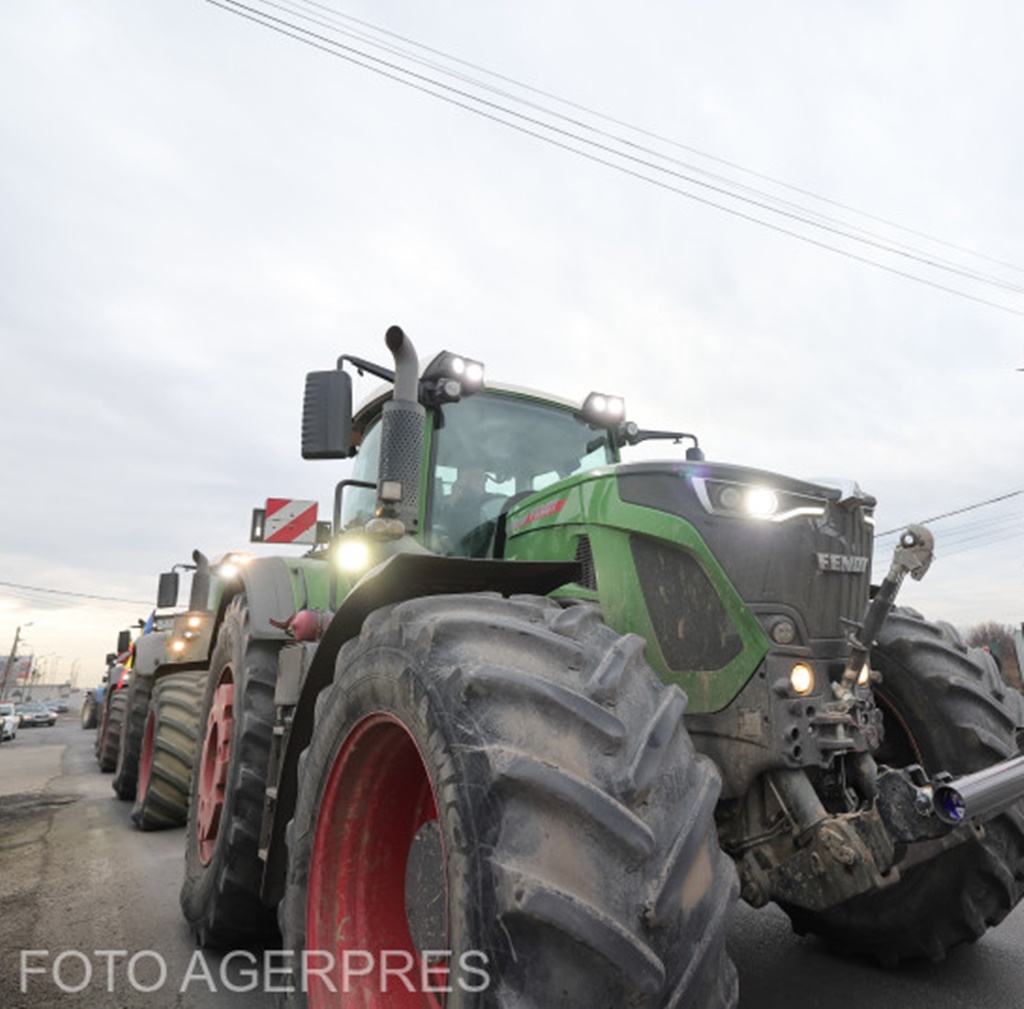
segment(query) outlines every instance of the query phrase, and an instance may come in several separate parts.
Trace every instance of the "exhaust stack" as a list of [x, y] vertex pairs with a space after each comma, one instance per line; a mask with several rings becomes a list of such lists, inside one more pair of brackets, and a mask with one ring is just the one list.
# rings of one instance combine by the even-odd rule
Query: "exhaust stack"
[[418, 401], [419, 379], [419, 361], [412, 343], [400, 327], [392, 326], [387, 330], [385, 341], [395, 361], [395, 377], [393, 398], [383, 406], [381, 451], [378, 475], [377, 515], [400, 520], [408, 533], [418, 530], [425, 410]]

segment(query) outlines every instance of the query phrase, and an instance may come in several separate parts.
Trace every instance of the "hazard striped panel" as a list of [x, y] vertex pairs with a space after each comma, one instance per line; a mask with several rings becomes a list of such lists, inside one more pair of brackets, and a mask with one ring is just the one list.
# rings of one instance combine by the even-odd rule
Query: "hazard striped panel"
[[263, 529], [263, 542], [272, 543], [307, 543], [312, 544], [316, 542], [318, 504], [314, 501], [271, 498], [266, 501], [265, 517]]

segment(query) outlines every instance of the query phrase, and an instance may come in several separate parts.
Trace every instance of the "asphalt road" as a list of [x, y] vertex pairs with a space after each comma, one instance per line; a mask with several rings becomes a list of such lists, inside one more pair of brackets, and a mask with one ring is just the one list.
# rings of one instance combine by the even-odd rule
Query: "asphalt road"
[[[92, 752], [93, 733], [79, 729], [77, 714], [70, 713], [53, 728], [23, 729], [15, 742], [0, 745], [0, 1009], [179, 1009], [186, 1006], [201, 1009], [271, 1009], [277, 996], [264, 990], [275, 978], [257, 978], [242, 953], [225, 963], [212, 954], [197, 951], [177, 909], [183, 846], [182, 830], [143, 834], [131, 827], [128, 804], [114, 798], [110, 775], [99, 774]], [[1024, 1009], [1024, 908], [1020, 907], [1001, 925], [972, 946], [958, 950], [940, 965], [923, 964], [886, 971], [864, 961], [837, 956], [818, 940], [795, 937], [784, 915], [772, 906], [759, 912], [740, 906], [730, 936], [730, 947], [741, 976], [741, 1009]]]

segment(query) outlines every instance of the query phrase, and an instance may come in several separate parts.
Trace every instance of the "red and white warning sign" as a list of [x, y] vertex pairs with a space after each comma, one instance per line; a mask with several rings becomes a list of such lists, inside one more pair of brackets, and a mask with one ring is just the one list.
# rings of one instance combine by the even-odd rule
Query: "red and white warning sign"
[[307, 543], [312, 544], [316, 542], [318, 503], [314, 501], [272, 498], [266, 500], [265, 515], [263, 526], [263, 542], [272, 543]]

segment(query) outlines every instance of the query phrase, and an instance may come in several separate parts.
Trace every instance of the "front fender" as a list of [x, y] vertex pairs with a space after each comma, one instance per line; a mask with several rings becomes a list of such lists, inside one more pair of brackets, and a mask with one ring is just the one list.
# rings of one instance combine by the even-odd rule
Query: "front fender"
[[257, 558], [241, 569], [239, 575], [225, 586], [218, 610], [218, 626], [231, 599], [244, 592], [248, 603], [251, 634], [255, 639], [286, 641], [291, 639], [281, 625], [299, 610], [310, 608], [329, 610], [330, 586], [329, 568], [325, 558], [303, 556], [294, 558], [276, 557]]
[[580, 578], [577, 562], [519, 561], [446, 557], [418, 552], [401, 552], [392, 556], [365, 575], [346, 596], [320, 642], [305, 677], [283, 747], [268, 848], [263, 890], [264, 900], [273, 907], [283, 894], [287, 856], [284, 833], [293, 812], [297, 793], [297, 769], [299, 754], [307, 747], [312, 736], [316, 697], [333, 681], [338, 654], [346, 641], [358, 636], [366, 616], [383, 606], [428, 595], [497, 591], [506, 596], [526, 593], [543, 595]]

